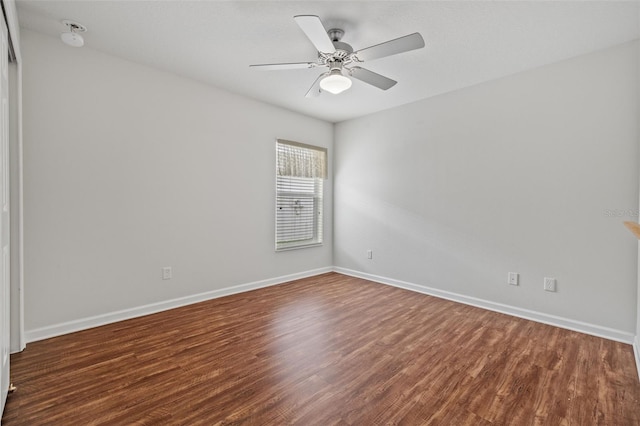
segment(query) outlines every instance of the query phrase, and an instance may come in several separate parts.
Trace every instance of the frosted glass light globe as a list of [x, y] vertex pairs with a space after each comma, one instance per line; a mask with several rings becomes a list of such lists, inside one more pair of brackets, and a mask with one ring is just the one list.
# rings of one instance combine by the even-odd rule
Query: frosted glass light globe
[[338, 94], [350, 88], [353, 82], [347, 77], [341, 74], [340, 70], [334, 70], [336, 71], [331, 71], [330, 75], [327, 76], [320, 81], [320, 86], [322, 90], [334, 94]]

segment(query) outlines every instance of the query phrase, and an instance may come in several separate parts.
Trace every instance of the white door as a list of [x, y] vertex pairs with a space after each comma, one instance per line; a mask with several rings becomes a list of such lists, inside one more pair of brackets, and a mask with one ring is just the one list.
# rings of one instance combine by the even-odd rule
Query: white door
[[10, 325], [10, 273], [9, 269], [10, 261], [10, 256], [9, 173], [9, 126], [8, 93], [8, 33], [5, 20], [0, 18], [1, 24], [0, 57], [0, 102], [1, 106], [0, 129], [0, 190], [1, 194], [0, 217], [0, 251], [1, 255], [0, 268], [0, 416], [3, 411], [8, 391], [9, 383]]

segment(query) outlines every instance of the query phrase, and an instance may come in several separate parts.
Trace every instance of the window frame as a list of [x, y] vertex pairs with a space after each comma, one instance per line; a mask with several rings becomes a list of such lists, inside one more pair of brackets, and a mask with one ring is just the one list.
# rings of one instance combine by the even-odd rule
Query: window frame
[[[323, 246], [324, 238], [324, 184], [323, 180], [327, 178], [327, 161], [328, 157], [326, 148], [280, 139], [276, 139], [276, 145], [275, 214], [275, 233], [274, 243], [276, 252], [311, 247]], [[283, 199], [293, 200], [297, 197], [311, 199], [313, 204], [313, 222], [311, 231], [313, 235], [309, 238], [284, 242], [280, 240], [285, 232], [281, 228], [283, 221], [282, 217]], [[320, 160], [308, 162], [302, 171], [289, 168], [283, 166], [280, 161], [281, 156], [280, 152], [281, 146], [288, 146], [293, 150], [298, 149], [315, 151], [311, 157], [319, 156]], [[313, 192], [308, 191], [282, 190], [288, 183], [293, 186], [298, 185], [302, 188], [310, 183], [314, 184]], [[304, 223], [299, 233], [306, 232]], [[299, 174], [306, 174], [309, 176], [299, 176]], [[283, 182], [288, 178], [290, 182]], [[310, 179], [312, 182], [303, 182]]]

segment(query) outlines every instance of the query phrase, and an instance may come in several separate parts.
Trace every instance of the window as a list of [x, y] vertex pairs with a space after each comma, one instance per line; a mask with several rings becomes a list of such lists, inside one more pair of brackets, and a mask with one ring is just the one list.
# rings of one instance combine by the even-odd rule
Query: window
[[322, 244], [323, 181], [327, 176], [327, 149], [283, 140], [278, 140], [276, 144], [276, 225], [275, 240], [276, 250], [281, 250]]

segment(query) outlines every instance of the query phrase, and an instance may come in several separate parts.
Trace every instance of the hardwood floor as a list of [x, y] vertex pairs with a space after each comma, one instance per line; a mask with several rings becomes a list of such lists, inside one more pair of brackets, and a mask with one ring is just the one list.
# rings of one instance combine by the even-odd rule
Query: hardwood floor
[[3, 425], [194, 425], [198, 424], [313, 425], [375, 425], [380, 424], [431, 425], [640, 425], [640, 388], [631, 346], [504, 315], [334, 273], [222, 298], [30, 344], [24, 352], [12, 356], [12, 379], [19, 389], [8, 398]]

